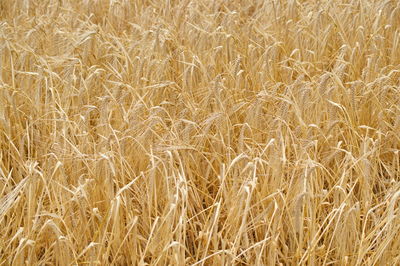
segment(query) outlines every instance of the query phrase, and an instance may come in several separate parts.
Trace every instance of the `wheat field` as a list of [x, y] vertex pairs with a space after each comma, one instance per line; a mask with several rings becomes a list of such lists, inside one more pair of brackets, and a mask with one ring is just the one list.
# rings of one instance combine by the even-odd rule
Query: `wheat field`
[[104, 0], [0, 0], [0, 265], [399, 265], [400, 260], [400, 0]]

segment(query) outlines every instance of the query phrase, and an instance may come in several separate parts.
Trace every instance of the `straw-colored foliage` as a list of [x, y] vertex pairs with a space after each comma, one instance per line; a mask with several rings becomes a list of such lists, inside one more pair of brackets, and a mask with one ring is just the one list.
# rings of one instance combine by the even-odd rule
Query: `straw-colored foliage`
[[0, 0], [0, 265], [7, 265], [313, 265], [399, 265], [400, 259], [400, 0], [258, 0]]

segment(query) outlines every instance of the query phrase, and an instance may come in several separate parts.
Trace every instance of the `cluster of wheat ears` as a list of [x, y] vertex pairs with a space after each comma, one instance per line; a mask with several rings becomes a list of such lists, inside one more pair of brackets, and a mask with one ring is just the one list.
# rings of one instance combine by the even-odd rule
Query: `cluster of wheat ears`
[[400, 1], [394, 0], [88, 0], [1, 0], [0, 5], [0, 265], [331, 265], [394, 265], [400, 262]]

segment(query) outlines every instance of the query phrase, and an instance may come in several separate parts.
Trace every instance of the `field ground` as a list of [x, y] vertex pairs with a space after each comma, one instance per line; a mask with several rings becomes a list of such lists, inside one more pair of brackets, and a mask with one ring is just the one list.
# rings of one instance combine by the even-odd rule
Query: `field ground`
[[179, 0], [0, 0], [0, 265], [340, 265], [400, 265], [400, 1], [396, 0]]

